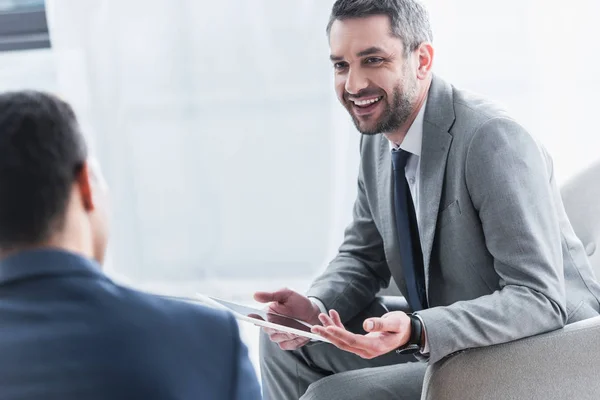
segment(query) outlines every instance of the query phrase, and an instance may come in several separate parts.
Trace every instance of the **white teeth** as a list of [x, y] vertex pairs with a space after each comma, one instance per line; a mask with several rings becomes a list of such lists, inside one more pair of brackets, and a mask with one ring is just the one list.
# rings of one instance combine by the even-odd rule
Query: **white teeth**
[[379, 98], [376, 98], [368, 100], [352, 100], [354, 103], [355, 104], [359, 106], [364, 106], [375, 103], [381, 99], [381, 97], [377, 97]]

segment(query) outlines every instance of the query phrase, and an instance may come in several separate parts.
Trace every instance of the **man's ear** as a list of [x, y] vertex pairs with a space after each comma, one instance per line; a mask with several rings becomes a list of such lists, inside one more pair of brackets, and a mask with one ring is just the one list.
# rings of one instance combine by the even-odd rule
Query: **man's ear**
[[92, 190], [92, 186], [91, 181], [92, 177], [90, 173], [91, 172], [88, 164], [86, 160], [82, 165], [77, 174], [76, 179], [76, 183], [81, 199], [86, 211], [93, 211], [95, 207]]
[[426, 42], [421, 44], [417, 50], [418, 60], [419, 64], [418, 65], [417, 73], [417, 77], [422, 80], [427, 78], [431, 69], [433, 64], [434, 52], [433, 46], [429, 43]]

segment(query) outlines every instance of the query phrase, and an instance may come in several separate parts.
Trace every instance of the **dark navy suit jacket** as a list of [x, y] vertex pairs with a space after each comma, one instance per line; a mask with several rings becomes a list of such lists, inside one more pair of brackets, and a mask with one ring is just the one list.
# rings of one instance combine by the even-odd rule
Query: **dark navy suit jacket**
[[236, 321], [230, 315], [188, 303], [161, 298], [116, 285], [102, 273], [96, 263], [71, 253], [55, 250], [34, 250], [16, 254], [0, 262], [0, 400], [59, 399], [159, 399], [163, 400], [220, 399], [260, 399], [260, 390], [255, 373], [249, 361], [246, 348], [240, 340]]

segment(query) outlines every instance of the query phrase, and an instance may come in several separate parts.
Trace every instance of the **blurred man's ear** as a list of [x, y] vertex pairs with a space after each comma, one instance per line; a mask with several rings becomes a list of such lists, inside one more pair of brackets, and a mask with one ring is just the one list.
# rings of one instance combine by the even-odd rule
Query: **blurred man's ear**
[[89, 165], [87, 161], [82, 164], [79, 170], [76, 177], [76, 182], [81, 198], [83, 204], [87, 212], [92, 212], [95, 208], [94, 199], [92, 191], [92, 184], [91, 179], [93, 179]]

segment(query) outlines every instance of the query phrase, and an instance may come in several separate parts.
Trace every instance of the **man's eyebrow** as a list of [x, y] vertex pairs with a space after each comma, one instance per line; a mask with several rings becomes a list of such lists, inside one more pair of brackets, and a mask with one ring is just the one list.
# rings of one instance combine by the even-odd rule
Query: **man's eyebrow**
[[[362, 57], [375, 54], [382, 53], [385, 51], [379, 47], [373, 46], [356, 53], [357, 57]], [[330, 56], [330, 60], [335, 62], [342, 61], [344, 57], [331, 54]]]
[[383, 49], [380, 48], [375, 46], [371, 46], [373, 47], [370, 47], [357, 53], [357, 56], [360, 57], [371, 55], [384, 52]]

